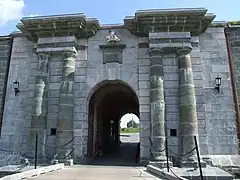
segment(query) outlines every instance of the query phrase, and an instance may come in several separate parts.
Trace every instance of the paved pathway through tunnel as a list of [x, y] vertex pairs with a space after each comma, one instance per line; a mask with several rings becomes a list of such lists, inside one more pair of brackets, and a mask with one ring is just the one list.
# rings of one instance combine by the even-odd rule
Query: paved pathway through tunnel
[[122, 142], [116, 150], [111, 153], [106, 154], [100, 157], [97, 157], [93, 159], [90, 163], [92, 165], [112, 166], [136, 166], [138, 162], [137, 161], [137, 144], [139, 141], [139, 133], [121, 133], [120, 138], [121, 142]]
[[144, 167], [137, 167], [135, 161], [136, 149], [137, 143], [139, 140], [139, 134], [132, 134], [126, 133], [128, 134], [121, 134], [121, 139], [123, 143], [121, 145], [115, 153], [111, 154], [100, 159], [95, 160], [94, 163], [99, 165], [77, 165], [70, 167], [68, 167], [62, 170], [41, 175], [30, 179], [35, 180], [92, 180], [149, 180], [158, 180], [160, 179], [146, 172]]
[[52, 172], [32, 178], [28, 179], [35, 180], [160, 180], [160, 179], [144, 171], [145, 168], [135, 167], [105, 166], [101, 166], [81, 165], [77, 165], [72, 167], [71, 167], [63, 169], [63, 170]]

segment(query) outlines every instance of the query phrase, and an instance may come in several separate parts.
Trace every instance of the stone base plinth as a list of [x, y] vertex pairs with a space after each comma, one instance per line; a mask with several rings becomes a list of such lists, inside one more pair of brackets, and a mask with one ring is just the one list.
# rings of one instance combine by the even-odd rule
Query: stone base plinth
[[[158, 168], [162, 168], [160, 169], [167, 168], [167, 160], [164, 161], [149, 161], [149, 165], [152, 165], [157, 167]], [[168, 161], [169, 167], [173, 167], [173, 165], [171, 161]]]
[[67, 159], [69, 160], [64, 160], [64, 162], [63, 162], [65, 166], [73, 166], [74, 162], [73, 164], [73, 159]]
[[[166, 168], [162, 169], [152, 165], [148, 165], [147, 167], [147, 171], [155, 175], [160, 178], [164, 179], [183, 180], [189, 180], [187, 179], [197, 180], [201, 179], [199, 169], [185, 168], [180, 168], [174, 167], [170, 168], [170, 170], [168, 173]], [[215, 167], [208, 166], [207, 168], [202, 168], [203, 175], [203, 179], [216, 180], [233, 180], [233, 176], [227, 172], [222, 170], [222, 169]]]
[[[240, 155], [202, 155], [201, 157], [204, 161], [208, 162], [209, 165], [220, 167], [240, 167]], [[205, 160], [208, 159], [208, 161]]]
[[58, 163], [62, 163], [66, 166], [73, 166], [74, 165], [73, 160], [74, 159], [67, 159], [63, 160], [59, 159], [58, 161], [57, 159]]
[[141, 166], [145, 166], [145, 167], [149, 164], [149, 160], [145, 159], [140, 159], [139, 165], [140, 163]]
[[[194, 169], [198, 168], [199, 165], [197, 160], [183, 160], [185, 161], [181, 161], [180, 166], [182, 168], [196, 168]], [[200, 161], [201, 165], [202, 168], [206, 168], [207, 164], [205, 161]]]
[[59, 163], [57, 159], [53, 159], [52, 161], [51, 159], [51, 164], [54, 164], [52, 165], [57, 164]]
[[211, 158], [206, 157], [202, 157], [202, 160], [207, 163], [207, 165], [213, 166], [213, 164]]

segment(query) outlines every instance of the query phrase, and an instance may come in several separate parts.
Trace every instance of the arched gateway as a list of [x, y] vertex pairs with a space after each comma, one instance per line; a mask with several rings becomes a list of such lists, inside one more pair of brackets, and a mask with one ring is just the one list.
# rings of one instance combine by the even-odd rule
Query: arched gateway
[[[87, 18], [83, 13], [63, 15], [28, 17], [23, 18], [17, 26], [21, 31], [7, 36], [0, 36], [0, 66], [1, 70], [0, 99], [0, 129], [1, 133], [0, 146], [5, 152], [14, 152], [34, 157], [35, 151], [35, 137], [38, 137], [38, 157], [44, 160], [56, 158], [60, 161], [67, 159], [73, 159], [75, 164], [81, 161], [87, 154], [92, 157], [100, 148], [107, 153], [119, 143], [119, 120], [122, 115], [129, 112], [138, 115], [141, 123], [140, 138], [140, 162], [160, 161], [165, 165], [166, 156], [178, 159], [183, 164], [189, 165], [197, 156], [196, 151], [191, 151], [195, 146], [194, 135], [198, 139], [201, 158], [212, 158], [216, 166], [222, 166], [227, 159], [231, 162], [239, 162], [239, 145], [240, 133], [239, 106], [240, 86], [239, 81], [235, 81], [234, 69], [231, 65], [239, 61], [238, 52], [239, 28], [230, 26], [226, 27], [226, 23], [212, 22], [215, 16], [204, 8], [186, 8], [175, 9], [141, 10], [136, 12], [134, 16], [128, 16], [124, 19], [123, 24], [113, 25], [101, 25], [96, 18]], [[189, 157], [181, 157], [187, 152], [191, 152]], [[236, 71], [236, 77], [240, 77], [240, 71]]]
[[[135, 113], [139, 118], [139, 105], [138, 98], [136, 94], [132, 88], [126, 83], [122, 81], [118, 80], [107, 80], [102, 82], [101, 82], [94, 87], [93, 91], [88, 99], [88, 156], [95, 156], [100, 152], [106, 154], [112, 153], [117, 150], [118, 146], [120, 143], [120, 120], [123, 114], [130, 113]], [[134, 150], [133, 154], [137, 153], [137, 146]]]

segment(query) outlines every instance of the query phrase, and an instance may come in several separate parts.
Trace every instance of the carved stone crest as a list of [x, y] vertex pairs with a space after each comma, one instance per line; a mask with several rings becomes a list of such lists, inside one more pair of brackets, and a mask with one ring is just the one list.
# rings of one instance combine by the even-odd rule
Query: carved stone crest
[[120, 41], [120, 38], [116, 35], [114, 31], [110, 30], [109, 29], [109, 34], [110, 35], [106, 36], [106, 39], [107, 43], [116, 43]]

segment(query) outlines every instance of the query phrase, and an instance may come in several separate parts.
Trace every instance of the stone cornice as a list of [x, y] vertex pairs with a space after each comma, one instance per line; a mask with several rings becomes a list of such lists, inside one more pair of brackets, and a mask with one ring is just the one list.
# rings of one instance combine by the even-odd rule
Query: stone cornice
[[193, 36], [198, 35], [204, 32], [207, 27], [222, 27], [229, 26], [229, 28], [239, 28], [234, 25], [232, 25], [237, 23], [230, 21], [214, 22], [215, 15], [207, 13], [207, 9], [203, 8], [178, 8], [174, 9], [162, 9], [142, 10], [136, 11], [135, 16], [129, 16], [125, 17], [123, 24], [111, 24], [101, 25], [97, 19], [93, 18], [87, 18], [83, 13], [73, 14], [54, 15], [48, 16], [26, 17], [21, 19], [21, 23], [17, 25], [21, 32], [14, 32], [9, 35], [13, 37], [24, 36], [35, 42], [38, 37], [72, 36], [73, 35], [79, 38], [87, 38], [94, 35], [98, 30], [103, 29], [127, 29], [131, 32], [137, 36], [148, 36], [148, 32], [163, 32], [176, 31], [180, 32], [185, 31], [189, 31]]
[[166, 44], [165, 46], [152, 45], [151, 43], [149, 46], [150, 49], [160, 49], [162, 50], [164, 54], [174, 53], [178, 51], [180, 49], [192, 49], [192, 47], [190, 43], [186, 43], [181, 46], [183, 47], [178, 46], [178, 44], [174, 43], [170, 44]]
[[77, 49], [74, 47], [58, 47], [56, 48], [36, 48], [36, 53], [42, 53], [47, 54], [45, 53], [56, 54], [70, 52], [77, 53]]
[[124, 23], [129, 29], [133, 33], [139, 36], [147, 36], [149, 32], [191, 32], [191, 35], [194, 36], [198, 35], [204, 32], [214, 19], [216, 15], [207, 13], [207, 9], [203, 8], [189, 8], [183, 9], [180, 8], [176, 9], [170, 9], [148, 10], [141, 10], [136, 12], [134, 16], [124, 18]]
[[239, 32], [240, 28], [240, 25], [231, 25], [229, 24], [226, 26], [225, 27], [228, 32], [238, 30]]
[[224, 21], [214, 21], [208, 26], [211, 27], [223, 27], [227, 26], [228, 22]]
[[73, 42], [63, 43], [64, 42], [60, 43], [55, 43], [41, 44], [37, 44], [37, 48], [54, 48], [69, 47], [74, 47], [78, 50], [83, 50], [87, 48], [87, 45], [78, 45], [77, 43]]
[[17, 26], [26, 36], [32, 40], [36, 41], [37, 39], [41, 37], [70, 36], [76, 36], [77, 38], [81, 38], [93, 36], [99, 30], [100, 26], [98, 19], [88, 18], [83, 14], [68, 14], [66, 15], [42, 16], [34, 17], [26, 17], [21, 19], [21, 24], [20, 22]]
[[0, 36], [0, 41], [4, 41], [9, 40], [12, 38], [11, 35], [7, 35], [5, 36]]
[[[5, 52], [9, 50], [9, 48], [10, 50], [13, 43], [13, 39], [11, 35], [7, 35], [9, 36], [0, 36], [0, 52], [4, 52], [3, 51]], [[5, 55], [1, 54], [0, 53], [0, 58]]]
[[[6, 46], [5, 42], [7, 41], [9, 46], [10, 45], [12, 44], [12, 36], [10, 35], [7, 36], [0, 36], [0, 45], [3, 44], [1, 42], [3, 42]], [[1, 49], [1, 48], [0, 47], [0, 49]]]

